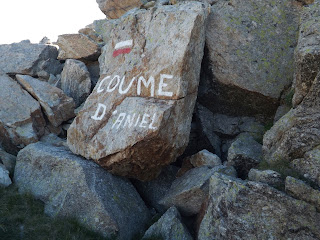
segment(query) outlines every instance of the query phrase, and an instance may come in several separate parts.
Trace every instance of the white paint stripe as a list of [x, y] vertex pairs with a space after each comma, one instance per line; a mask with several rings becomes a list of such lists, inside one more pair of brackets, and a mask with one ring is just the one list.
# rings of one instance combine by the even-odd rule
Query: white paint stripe
[[125, 47], [128, 47], [133, 45], [133, 40], [126, 40], [128, 41], [123, 41], [116, 44], [115, 46], [115, 50]]

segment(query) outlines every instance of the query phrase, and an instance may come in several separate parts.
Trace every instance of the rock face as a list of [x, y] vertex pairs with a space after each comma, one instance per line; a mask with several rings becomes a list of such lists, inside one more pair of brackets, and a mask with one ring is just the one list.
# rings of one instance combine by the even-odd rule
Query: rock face
[[320, 1], [316, 0], [314, 4], [308, 7], [304, 7], [301, 18], [300, 25], [300, 31], [298, 45], [295, 51], [295, 63], [296, 67], [295, 72], [295, 92], [293, 100], [293, 105], [296, 106], [301, 103], [303, 99], [308, 93], [313, 82], [317, 74], [320, 69], [320, 34], [318, 30], [320, 29]]
[[247, 182], [226, 176], [220, 175], [216, 173], [210, 180], [209, 202], [199, 228], [198, 240], [225, 239], [313, 239], [315, 240], [320, 238], [320, 232], [318, 226], [320, 219], [320, 215], [314, 207], [302, 201], [296, 200], [273, 188], [265, 184], [253, 182]]
[[96, 0], [96, 1], [98, 4], [100, 9], [108, 18], [113, 19], [121, 17], [122, 15], [131, 9], [135, 8], [139, 8], [143, 3], [143, 1], [139, 0]]
[[64, 35], [60, 35], [58, 38], [57, 43], [59, 47], [59, 52], [58, 59], [64, 60], [69, 59], [71, 59], [95, 61], [97, 60], [100, 54], [100, 48], [98, 44], [86, 36], [82, 34], [66, 34]]
[[17, 82], [5, 75], [0, 75], [1, 88], [0, 89], [0, 146], [6, 151], [12, 154], [17, 154], [18, 151], [29, 144], [37, 141], [44, 133], [45, 121], [43, 117], [39, 103], [26, 92], [22, 88]]
[[149, 216], [148, 210], [137, 192], [129, 181], [118, 177], [113, 176], [94, 163], [74, 155], [69, 151], [62, 147], [56, 147], [39, 142], [30, 145], [19, 152], [15, 172], [15, 182], [18, 187], [20, 192], [30, 192], [37, 198], [45, 202], [45, 213], [51, 216], [73, 217], [90, 228], [108, 237], [114, 235], [123, 240], [131, 239], [133, 235], [144, 229], [144, 226], [148, 220]]
[[170, 207], [167, 211], [160, 219], [147, 230], [142, 240], [146, 240], [151, 238], [152, 237], [158, 237], [164, 240], [191, 240], [193, 239], [187, 229], [181, 221], [181, 217], [178, 211], [175, 207]]
[[208, 59], [210, 63], [205, 77], [212, 88], [212, 92], [204, 88], [199, 97], [201, 103], [210, 109], [221, 113], [235, 115], [253, 114], [273, 115], [276, 109], [278, 100], [282, 91], [291, 84], [293, 73], [293, 60], [294, 48], [297, 44], [299, 20], [301, 8], [300, 4], [293, 0], [278, 1], [266, 0], [259, 0], [255, 1], [247, 0], [224, 1], [219, 0], [212, 7], [212, 13], [209, 18], [206, 36], [206, 45], [208, 49]]
[[58, 127], [61, 123], [70, 119], [75, 116], [74, 111], [75, 105], [73, 99], [65, 95], [62, 90], [56, 87], [52, 86], [48, 83], [31, 77], [26, 75], [16, 75], [18, 82], [36, 99], [37, 99], [43, 109], [45, 114], [50, 122], [54, 127]]
[[15, 43], [8, 45], [0, 45], [0, 73], [15, 74], [23, 74], [35, 76], [40, 76], [49, 79], [50, 74], [56, 75], [60, 73], [62, 69], [60, 62], [56, 59], [58, 54], [57, 47], [52, 45], [38, 44], [31, 44], [30, 41], [23, 41], [19, 43]]
[[[163, 166], [175, 161], [177, 156], [181, 155], [188, 143], [192, 113], [195, 103], [200, 73], [200, 65], [203, 54], [204, 42], [204, 29], [207, 11], [201, 3], [194, 2], [171, 6], [160, 6], [152, 11], [140, 10], [127, 15], [118, 20], [107, 20], [105, 25], [111, 25], [105, 29], [111, 29], [101, 56], [99, 59], [101, 78], [79, 114], [68, 130], [68, 145], [73, 152], [81, 155], [88, 159], [92, 159], [105, 168], [116, 174], [146, 180], [151, 179], [157, 176]], [[154, 29], [160, 30], [155, 33]]]
[[2, 149], [0, 147], [0, 163], [2, 163], [9, 172], [11, 174], [13, 174], [16, 162], [16, 156], [10, 154], [6, 152]]
[[90, 74], [86, 66], [83, 62], [77, 60], [67, 59], [65, 64], [61, 76], [61, 88], [68, 96], [73, 98], [77, 107], [79, 107], [86, 99], [90, 94], [91, 92], [91, 83]]
[[248, 175], [248, 179], [251, 181], [255, 181], [265, 183], [273, 187], [279, 187], [283, 185], [284, 185], [284, 180], [282, 180], [281, 176], [282, 175], [277, 172], [272, 170], [266, 170], [262, 171], [257, 169], [251, 168]]
[[1, 165], [0, 163], [0, 187], [7, 187], [12, 184], [12, 182], [9, 176], [9, 172], [2, 163]]

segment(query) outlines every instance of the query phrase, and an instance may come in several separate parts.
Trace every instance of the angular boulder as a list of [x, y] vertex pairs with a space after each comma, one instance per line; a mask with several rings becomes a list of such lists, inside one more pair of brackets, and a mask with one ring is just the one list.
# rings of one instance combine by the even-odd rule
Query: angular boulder
[[65, 63], [63, 70], [61, 74], [61, 88], [68, 96], [73, 98], [77, 107], [79, 107], [86, 99], [90, 94], [91, 92], [91, 83], [90, 74], [86, 66], [83, 62], [76, 60], [72, 59], [68, 59]]
[[56, 75], [60, 73], [62, 69], [62, 65], [60, 63], [57, 59], [58, 54], [58, 50], [56, 46], [43, 44], [31, 44], [30, 41], [24, 41], [17, 43], [0, 45], [0, 73], [13, 74], [24, 74], [34, 76], [40, 76], [49, 79], [50, 74]]
[[284, 186], [284, 181], [279, 173], [275, 171], [271, 170], [264, 170], [264, 171], [252, 168], [253, 169], [250, 169], [248, 176], [248, 180], [253, 181], [265, 183], [273, 187], [279, 188], [280, 187]]
[[248, 182], [215, 173], [210, 180], [209, 201], [199, 227], [197, 240], [227, 239], [309, 239], [315, 240], [320, 238], [320, 231], [318, 225], [320, 219], [320, 215], [314, 207], [302, 201], [294, 199], [275, 189], [265, 184], [253, 182]]
[[141, 0], [95, 0], [98, 4], [100, 9], [108, 18], [113, 19], [119, 18], [128, 11], [134, 8], [139, 8], [143, 5], [143, 1]]
[[9, 173], [13, 175], [14, 170], [16, 162], [16, 156], [10, 154], [5, 151], [4, 150], [0, 148], [0, 163], [2, 163], [9, 172]]
[[74, 112], [75, 106], [73, 99], [65, 95], [63, 91], [56, 87], [52, 86], [48, 83], [31, 77], [26, 75], [15, 75], [18, 81], [24, 88], [27, 91], [36, 99], [37, 99], [43, 109], [45, 114], [50, 122], [54, 127], [58, 127], [61, 123], [70, 119], [75, 116]]
[[0, 187], [7, 187], [12, 184], [12, 182], [9, 176], [9, 172], [3, 164], [0, 164]]
[[193, 155], [188, 158], [188, 159], [193, 166], [195, 167], [199, 167], [204, 166], [213, 167], [218, 166], [222, 164], [221, 160], [217, 155], [212, 153], [205, 149]]
[[92, 93], [88, 98], [83, 108], [68, 130], [68, 144], [72, 152], [93, 160], [115, 174], [145, 180], [155, 178], [160, 172], [162, 167], [176, 160], [177, 156], [182, 154], [188, 142], [192, 114], [196, 99], [200, 73], [200, 67], [204, 45], [204, 27], [208, 10], [200, 2], [189, 2], [189, 3], [171, 6], [161, 6], [153, 11], [140, 10], [124, 16], [118, 20], [106, 20], [105, 24], [110, 26], [105, 29], [112, 29], [108, 34], [102, 55], [99, 59], [101, 77]]
[[149, 219], [149, 213], [147, 208], [133, 186], [129, 181], [119, 177], [113, 176], [94, 163], [74, 155], [64, 147], [57, 147], [40, 142], [30, 145], [19, 152], [14, 177], [15, 183], [18, 187], [20, 192], [29, 192], [45, 203], [45, 213], [52, 217], [56, 216], [74, 218], [91, 229], [108, 237], [115, 236], [119, 239], [124, 240], [131, 239], [133, 235], [143, 231], [145, 225]]
[[43, 117], [39, 103], [24, 90], [22, 88], [16, 81], [5, 75], [0, 75], [1, 88], [0, 89], [0, 146], [9, 153], [16, 155], [20, 149], [31, 143], [37, 142], [39, 138], [44, 134], [45, 121]]

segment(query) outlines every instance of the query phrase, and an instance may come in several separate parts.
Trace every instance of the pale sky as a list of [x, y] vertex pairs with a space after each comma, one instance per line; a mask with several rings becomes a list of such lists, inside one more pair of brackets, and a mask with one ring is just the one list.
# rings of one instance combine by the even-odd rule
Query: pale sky
[[82, 28], [96, 20], [105, 18], [105, 16], [100, 10], [95, 0], [0, 0], [0, 44], [4, 44], [16, 42], [27, 39], [34, 43], [38, 43], [45, 35], [52, 41], [56, 41], [58, 35], [72, 33], [76, 33]]

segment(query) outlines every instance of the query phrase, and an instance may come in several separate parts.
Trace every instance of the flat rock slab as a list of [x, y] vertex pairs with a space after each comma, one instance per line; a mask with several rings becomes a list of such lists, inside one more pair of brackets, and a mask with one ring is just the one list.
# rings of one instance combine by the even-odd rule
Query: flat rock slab
[[196, 2], [170, 6], [162, 6], [153, 10], [140, 10], [124, 16], [118, 20], [105, 20], [106, 29], [112, 29], [105, 40], [106, 44], [99, 59], [101, 78], [79, 114], [68, 130], [68, 144], [72, 152], [93, 160], [113, 173], [124, 176], [145, 180], [155, 178], [160, 172], [162, 167], [176, 160], [177, 156], [181, 155], [188, 143], [192, 114], [195, 103], [199, 81], [201, 60], [203, 55], [204, 41], [204, 29], [207, 11], [203, 4]]
[[96, 0], [96, 1], [98, 4], [100, 9], [108, 18], [113, 19], [121, 17], [124, 14], [128, 11], [134, 8], [138, 8], [143, 5], [143, 1], [141, 0]]
[[44, 134], [45, 121], [42, 114], [40, 104], [24, 90], [22, 88], [17, 82], [5, 75], [0, 75], [1, 88], [0, 89], [0, 146], [9, 153], [13, 154], [17, 154], [18, 151], [31, 143], [37, 142], [39, 138]]
[[16, 75], [18, 82], [36, 99], [37, 99], [43, 109], [45, 114], [50, 122], [53, 126], [58, 127], [61, 123], [70, 119], [75, 116], [74, 112], [75, 106], [73, 99], [64, 94], [62, 90], [56, 87], [52, 86], [48, 83], [31, 77], [26, 75]]
[[16, 165], [14, 178], [20, 192], [29, 192], [45, 203], [45, 213], [51, 216], [70, 217], [74, 218], [94, 231], [99, 232], [103, 235], [109, 237], [113, 235], [122, 240], [132, 239], [133, 235], [143, 231], [145, 225], [149, 219], [149, 211], [131, 183], [127, 180], [112, 175], [94, 163], [74, 155], [64, 147], [57, 147], [39, 142], [30, 145], [19, 152]]

